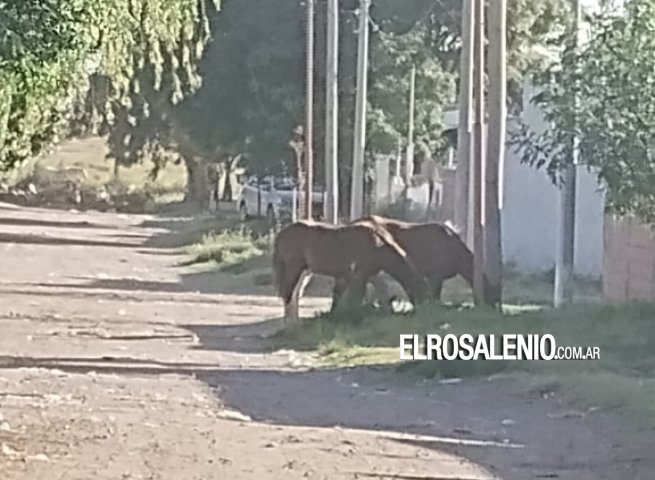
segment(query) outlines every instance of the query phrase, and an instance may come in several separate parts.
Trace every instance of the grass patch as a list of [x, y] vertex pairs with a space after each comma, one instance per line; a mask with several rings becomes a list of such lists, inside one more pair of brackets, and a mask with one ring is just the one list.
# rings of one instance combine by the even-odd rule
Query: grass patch
[[187, 248], [187, 252], [192, 258], [182, 265], [192, 265], [206, 263], [216, 264], [220, 270], [238, 274], [269, 267], [271, 261], [267, 259], [270, 248], [270, 237], [264, 236], [256, 236], [250, 231], [244, 228], [229, 230], [205, 235], [200, 242]]
[[[405, 315], [380, 315], [370, 311], [346, 312], [336, 316], [327, 314], [288, 328], [275, 337], [275, 342], [290, 348], [318, 352], [326, 363], [338, 366], [381, 364], [392, 365], [404, 373], [424, 377], [474, 377], [502, 373], [515, 376], [535, 387], [557, 389], [569, 399], [585, 407], [596, 406], [605, 409], [616, 409], [644, 428], [655, 428], [655, 348], [655, 305], [636, 303], [618, 306], [594, 304], [578, 305], [559, 310], [516, 305], [505, 313], [465, 307], [430, 306]], [[399, 363], [399, 335], [425, 333], [486, 335], [519, 334], [553, 334], [559, 346], [600, 347], [600, 359], [584, 361], [467, 361], [424, 361]]]

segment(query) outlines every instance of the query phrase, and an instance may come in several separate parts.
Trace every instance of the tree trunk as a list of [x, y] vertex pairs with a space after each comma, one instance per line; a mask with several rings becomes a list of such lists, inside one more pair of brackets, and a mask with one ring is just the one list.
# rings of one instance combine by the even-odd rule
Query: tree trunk
[[200, 208], [207, 209], [209, 206], [209, 184], [207, 172], [207, 162], [201, 159], [184, 157], [185, 164], [188, 172], [187, 191], [185, 201], [196, 203]]
[[224, 172], [225, 177], [223, 193], [222, 197], [222, 201], [229, 202], [233, 202], [233, 191], [231, 177], [233, 169], [234, 163], [233, 165], [234, 159], [230, 157], [225, 163]]

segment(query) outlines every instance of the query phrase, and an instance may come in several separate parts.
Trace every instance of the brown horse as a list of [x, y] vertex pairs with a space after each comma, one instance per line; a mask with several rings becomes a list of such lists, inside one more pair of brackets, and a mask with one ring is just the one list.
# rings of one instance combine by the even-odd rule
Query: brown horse
[[[420, 301], [427, 292], [427, 285], [424, 278], [403, 249], [397, 244], [389, 233], [372, 222], [362, 220], [356, 224], [336, 226], [324, 223], [305, 221], [297, 222], [282, 229], [275, 238], [273, 256], [273, 266], [278, 294], [284, 301], [286, 320], [298, 320], [298, 303], [311, 274], [325, 275], [335, 278], [335, 289], [341, 293], [341, 288], [348, 284], [347, 295], [343, 296], [349, 300], [362, 302], [368, 278], [384, 270], [401, 284], [412, 301]], [[336, 301], [340, 302], [344, 300], [338, 294]]]
[[[460, 237], [453, 229], [443, 224], [435, 223], [416, 224], [375, 216], [370, 216], [352, 223], [356, 225], [360, 222], [367, 224], [374, 224], [387, 230], [401, 247], [405, 250], [419, 270], [429, 281], [432, 290], [431, 293], [434, 300], [440, 300], [443, 282], [458, 275], [462, 276], [471, 287], [473, 286], [473, 254]], [[484, 302], [493, 305], [500, 303], [499, 294], [492, 289], [485, 274], [484, 281]]]

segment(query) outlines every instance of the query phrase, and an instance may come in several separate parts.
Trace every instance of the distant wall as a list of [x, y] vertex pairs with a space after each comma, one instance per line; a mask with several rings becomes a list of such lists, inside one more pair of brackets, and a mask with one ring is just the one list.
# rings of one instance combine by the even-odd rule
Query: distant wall
[[[521, 163], [520, 156], [508, 147], [505, 157], [502, 219], [503, 239], [503, 253], [506, 261], [513, 261], [519, 269], [525, 271], [542, 271], [552, 268], [555, 264], [558, 246], [560, 209], [560, 192], [552, 183], [543, 169], [539, 170]], [[575, 245], [575, 272], [579, 274], [597, 276], [602, 273], [603, 254], [603, 234], [605, 199], [604, 193], [600, 188], [595, 174], [580, 166], [577, 171]], [[534, 91], [527, 83], [524, 89], [524, 108], [521, 119], [535, 132], [542, 132], [546, 126], [540, 111], [530, 101]], [[508, 128], [514, 127], [510, 121]]]
[[[518, 156], [508, 151], [505, 162], [505, 182], [503, 194], [502, 226], [504, 258], [506, 262], [513, 262], [519, 270], [530, 272], [547, 270], [554, 266], [558, 247], [560, 204], [560, 193], [544, 172], [520, 163]], [[604, 194], [599, 191], [595, 175], [579, 166], [576, 201], [575, 250], [575, 270], [577, 274], [600, 276], [602, 269], [603, 243]]]
[[655, 300], [655, 238], [652, 231], [635, 219], [607, 216], [605, 221], [604, 238], [603, 287], [603, 297], [609, 301], [621, 302], [633, 300], [644, 300], [651, 301]]

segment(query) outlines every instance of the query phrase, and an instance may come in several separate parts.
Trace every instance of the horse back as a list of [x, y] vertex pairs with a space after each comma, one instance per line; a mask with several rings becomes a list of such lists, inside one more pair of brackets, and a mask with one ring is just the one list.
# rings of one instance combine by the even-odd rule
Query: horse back
[[446, 278], [459, 274], [466, 274], [472, 266], [472, 253], [458, 234], [446, 225], [438, 223], [412, 223], [399, 220], [376, 216], [370, 216], [364, 220], [372, 222], [387, 230], [414, 261], [419, 269], [428, 276], [435, 275]]

